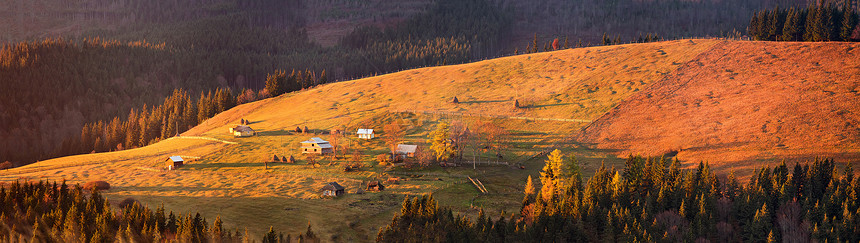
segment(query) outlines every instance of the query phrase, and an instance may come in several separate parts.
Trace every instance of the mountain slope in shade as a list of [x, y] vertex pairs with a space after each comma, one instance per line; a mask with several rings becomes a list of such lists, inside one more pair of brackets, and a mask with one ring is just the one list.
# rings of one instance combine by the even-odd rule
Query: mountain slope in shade
[[678, 159], [690, 161], [708, 161], [719, 166], [738, 168], [746, 166], [760, 166], [762, 161], [774, 161], [784, 158], [803, 160], [819, 156], [835, 157], [846, 162], [856, 161], [860, 154], [860, 51], [857, 43], [810, 43], [742, 42], [726, 41], [703, 53], [664, 79], [631, 96], [588, 126], [578, 136], [579, 141], [603, 149], [616, 149], [621, 154], [661, 155], [678, 153]]

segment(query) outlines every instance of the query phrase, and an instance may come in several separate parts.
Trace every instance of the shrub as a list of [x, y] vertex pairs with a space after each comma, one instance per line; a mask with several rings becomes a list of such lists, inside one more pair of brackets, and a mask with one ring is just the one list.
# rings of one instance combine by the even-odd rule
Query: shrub
[[108, 190], [110, 189], [110, 185], [108, 182], [104, 181], [91, 181], [89, 182], [88, 182], [83, 185], [83, 189], [93, 191], [100, 190], [98, 191], [104, 190]]
[[133, 198], [129, 197], [124, 199], [117, 205], [121, 208], [125, 208], [133, 205], [136, 203], [142, 206], [140, 202]]
[[388, 154], [380, 154], [376, 156], [376, 159], [380, 164], [385, 163], [389, 163], [391, 160], [391, 156]]
[[0, 163], [0, 170], [4, 170], [9, 169], [13, 167], [13, 165], [10, 161], [7, 161]]

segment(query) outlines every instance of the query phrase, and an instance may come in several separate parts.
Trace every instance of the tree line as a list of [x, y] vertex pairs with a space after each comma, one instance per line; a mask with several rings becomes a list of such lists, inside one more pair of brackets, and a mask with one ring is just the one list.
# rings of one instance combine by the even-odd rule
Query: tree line
[[[539, 49], [539, 39], [537, 34], [534, 35], [534, 40], [528, 43], [525, 48], [525, 54], [553, 51], [562, 49], [577, 48], [594, 46], [590, 43], [583, 44], [582, 38], [575, 43], [571, 43], [568, 37], [564, 37], [563, 44], [560, 40], [560, 38], [556, 38], [549, 42], [543, 42], [543, 48]], [[663, 41], [664, 39], [657, 34], [647, 33], [644, 37], [641, 33], [634, 39], [628, 43], [648, 43], [652, 42]], [[609, 37], [604, 32], [600, 44], [604, 46], [625, 44], [623, 43], [620, 35], [616, 35], [614, 39]], [[521, 54], [518, 48], [514, 50], [514, 55]]]
[[850, 163], [842, 173], [835, 170], [835, 161], [828, 159], [817, 159], [808, 164], [787, 165], [783, 163], [774, 168], [766, 167], [758, 169], [747, 183], [741, 183], [732, 173], [727, 176], [716, 176], [707, 163], [701, 163], [693, 170], [681, 170], [679, 161], [660, 158], [629, 157], [623, 170], [601, 166], [593, 177], [584, 182], [576, 158], [564, 156], [557, 150], [551, 153], [539, 177], [539, 186], [527, 178], [521, 210], [518, 214], [504, 215], [493, 217], [480, 213], [477, 219], [453, 215], [451, 209], [442, 207], [430, 196], [405, 199], [400, 213], [385, 227], [378, 232], [377, 241], [386, 242], [420, 241], [425, 242], [545, 242], [549, 241], [566, 242], [678, 242], [709, 241], [732, 242], [740, 241], [761, 242], [860, 241], [860, 205], [857, 198], [860, 191], [860, 181], [856, 180]]
[[162, 104], [149, 108], [145, 105], [140, 109], [132, 109], [126, 118], [115, 117], [107, 121], [100, 121], [92, 123], [86, 123], [81, 130], [80, 137], [74, 137], [64, 140], [57, 155], [62, 156], [85, 153], [115, 151], [145, 146], [176, 135], [185, 131], [216, 115], [237, 105], [237, 99], [229, 89], [218, 88], [213, 92], [201, 92], [199, 99], [195, 102], [187, 91], [180, 89], [174, 90], [171, 96], [165, 98]]
[[262, 92], [271, 97], [275, 97], [282, 94], [309, 88], [329, 82], [327, 76], [325, 69], [318, 75], [311, 71], [307, 70], [303, 72], [301, 71], [292, 70], [289, 75], [283, 70], [275, 70], [274, 72], [267, 75], [265, 88]]
[[[118, 210], [96, 190], [89, 192], [77, 185], [70, 186], [64, 181], [60, 184], [42, 181], [21, 183], [16, 181], [0, 187], [0, 241], [7, 242], [169, 242], [249, 242], [250, 236], [245, 228], [244, 233], [238, 229], [231, 231], [224, 228], [222, 220], [218, 217], [210, 224], [199, 213], [177, 214], [172, 211], [166, 212], [162, 205], [154, 211], [129, 198], [119, 203]], [[263, 242], [287, 242], [294, 237], [277, 234], [270, 228], [269, 234], [263, 235]], [[319, 242], [310, 225], [307, 231], [296, 236], [299, 242]]]
[[[401, 23], [394, 26], [383, 29], [372, 26], [359, 27], [349, 34], [341, 39], [341, 46], [362, 49], [369, 47], [377, 43], [392, 43], [383, 45], [394, 47], [408, 47], [432, 40], [451, 40], [460, 45], [468, 45], [464, 50], [468, 58], [490, 56], [496, 55], [496, 51], [501, 50], [503, 43], [510, 33], [513, 20], [509, 10], [502, 9], [498, 6], [486, 0], [439, 0], [434, 2], [427, 12], [413, 16]], [[433, 44], [429, 42], [425, 44]]]
[[765, 10], [756, 12], [750, 20], [748, 31], [749, 36], [755, 40], [776, 41], [852, 41], [860, 40], [860, 28], [858, 28], [858, 16], [851, 1], [845, 1], [839, 8], [832, 2], [825, 4], [821, 2], [811, 5], [806, 8], [796, 8]]

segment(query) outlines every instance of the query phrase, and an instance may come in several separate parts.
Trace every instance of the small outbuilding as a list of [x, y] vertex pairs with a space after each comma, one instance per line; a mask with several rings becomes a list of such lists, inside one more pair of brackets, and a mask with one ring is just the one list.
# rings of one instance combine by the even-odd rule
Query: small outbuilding
[[328, 154], [333, 152], [333, 147], [329, 142], [317, 137], [314, 137], [309, 140], [301, 142], [302, 147], [301, 148], [303, 154]]
[[169, 158], [165, 160], [166, 164], [168, 170], [173, 170], [182, 166], [183, 166], [185, 161], [179, 156], [170, 156]]
[[321, 195], [325, 197], [337, 197], [342, 195], [345, 194], [345, 188], [337, 183], [338, 182], [330, 182], [325, 185], [321, 190], [322, 194]]
[[416, 145], [398, 144], [396, 148], [395, 155], [399, 157], [404, 159], [408, 157], [414, 157], [418, 146]]
[[234, 135], [236, 137], [248, 137], [253, 136], [255, 135], [255, 131], [250, 127], [245, 125], [238, 125], [229, 129], [230, 133]]
[[367, 186], [366, 192], [367, 191], [381, 191], [385, 189], [385, 186], [379, 181], [370, 181]]
[[373, 139], [375, 136], [373, 129], [358, 129], [357, 134], [359, 139]]

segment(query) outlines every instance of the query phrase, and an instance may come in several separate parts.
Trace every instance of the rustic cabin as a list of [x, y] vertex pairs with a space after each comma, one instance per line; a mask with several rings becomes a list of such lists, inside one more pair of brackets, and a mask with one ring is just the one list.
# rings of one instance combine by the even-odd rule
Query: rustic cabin
[[370, 181], [367, 186], [366, 192], [367, 191], [381, 191], [385, 189], [385, 186], [379, 181]]
[[373, 139], [375, 136], [373, 129], [358, 129], [357, 134], [359, 139]]
[[309, 140], [301, 142], [302, 145], [301, 149], [303, 154], [328, 154], [333, 152], [333, 147], [329, 142], [317, 137], [314, 137]]
[[414, 145], [398, 144], [396, 148], [395, 155], [403, 159], [407, 158], [408, 157], [414, 157], [418, 146]]
[[179, 156], [170, 156], [169, 158], [165, 160], [166, 164], [168, 170], [173, 170], [184, 165], [184, 160]]
[[230, 133], [234, 135], [236, 137], [249, 137], [255, 135], [255, 132], [251, 127], [243, 125], [238, 125], [229, 129]]
[[345, 188], [337, 183], [338, 182], [332, 182], [328, 183], [322, 188], [321, 193], [322, 191], [322, 196], [335, 197], [343, 195], [345, 192]]

